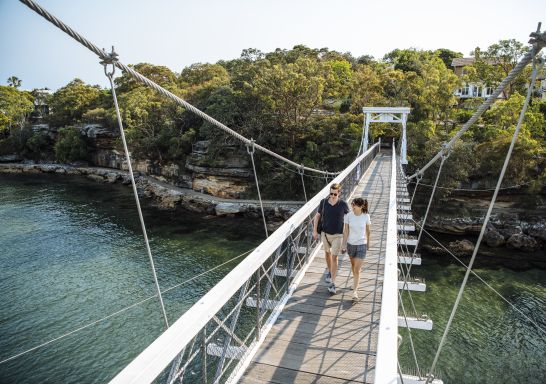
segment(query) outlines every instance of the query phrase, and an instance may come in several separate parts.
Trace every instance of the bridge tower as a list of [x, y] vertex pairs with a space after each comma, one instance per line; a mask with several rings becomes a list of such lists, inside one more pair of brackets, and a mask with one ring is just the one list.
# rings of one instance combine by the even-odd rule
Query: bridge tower
[[359, 154], [363, 153], [368, 149], [369, 143], [369, 124], [375, 122], [381, 122], [400, 123], [402, 124], [401, 143], [401, 151], [400, 156], [402, 165], [407, 165], [407, 149], [406, 128], [407, 116], [410, 112], [410, 107], [363, 107], [364, 119], [364, 127], [362, 135], [361, 146], [359, 150]]

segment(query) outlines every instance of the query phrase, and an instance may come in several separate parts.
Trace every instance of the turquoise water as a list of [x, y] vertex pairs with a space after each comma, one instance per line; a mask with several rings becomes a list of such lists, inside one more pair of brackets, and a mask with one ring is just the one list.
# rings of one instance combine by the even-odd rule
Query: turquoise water
[[[546, 272], [541, 270], [514, 271], [504, 268], [492, 269], [478, 268], [474, 271], [484, 280], [536, 323], [538, 328], [500, 298], [475, 277], [471, 275], [438, 362], [436, 371], [439, 377], [449, 384], [478, 383], [534, 383], [541, 384], [546, 382], [546, 307]], [[411, 274], [426, 278], [427, 289], [426, 293], [412, 293], [417, 313], [426, 313], [433, 321], [433, 331], [411, 330], [419, 365], [424, 373], [430, 368], [466, 270], [460, 265], [435, 262], [428, 257], [422, 266], [414, 266]], [[400, 333], [403, 337], [403, 344], [400, 350], [400, 362], [404, 372], [416, 367], [410, 350], [407, 330], [401, 328]], [[406, 294], [404, 302], [406, 310], [412, 308]]]
[[[117, 185], [103, 185], [79, 179], [50, 176], [46, 177], [0, 176], [0, 301], [0, 361], [121, 309], [156, 293], [148, 259], [144, 246], [134, 202], [130, 188]], [[0, 365], [0, 383], [76, 383], [107, 382], [163, 331], [163, 322], [158, 301], [154, 299], [116, 316], [11, 361]], [[214, 218], [206, 219], [194, 214], [162, 212], [147, 206], [144, 211], [160, 286], [165, 289], [224, 262], [254, 247], [261, 241], [262, 231], [260, 223], [243, 223], [239, 220]], [[196, 280], [172, 290], [163, 296], [169, 320], [172, 323], [242, 259], [238, 259]]]
[[[124, 186], [98, 184], [84, 180], [59, 176], [0, 176], [0, 361], [124, 308], [156, 293], [130, 188]], [[471, 277], [436, 370], [446, 383], [546, 383], [545, 336], [476, 279]], [[109, 380], [162, 332], [163, 324], [158, 302], [154, 299], [109, 319], [6, 363], [0, 365], [0, 383], [103, 383]], [[254, 247], [262, 240], [261, 221], [245, 222], [233, 219], [204, 218], [197, 214], [161, 212], [147, 205], [144, 212], [161, 287], [165, 289], [188, 279]], [[428, 256], [421, 267], [414, 266], [414, 275], [427, 278], [427, 293], [413, 293], [417, 310], [428, 314], [434, 322], [433, 331], [412, 331], [419, 362], [425, 372], [429, 368], [464, 274], [464, 269], [457, 264], [434, 262], [434, 256]], [[495, 288], [546, 330], [546, 272], [541, 270], [515, 271], [504, 268], [493, 269], [477, 268], [477, 272]], [[174, 321], [238, 263], [236, 261], [163, 295], [169, 319]], [[400, 362], [405, 372], [414, 367], [409, 351], [407, 333], [401, 329], [404, 340], [400, 350]]]

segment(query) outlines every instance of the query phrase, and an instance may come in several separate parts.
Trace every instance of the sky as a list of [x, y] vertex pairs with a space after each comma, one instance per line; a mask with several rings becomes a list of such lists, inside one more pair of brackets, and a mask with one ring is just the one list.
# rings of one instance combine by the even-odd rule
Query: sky
[[[128, 64], [144, 62], [166, 66], [177, 72], [194, 63], [213, 62], [238, 58], [244, 48], [256, 48], [266, 53], [278, 48], [289, 49], [300, 43], [312, 48], [327, 48], [341, 52], [351, 52], [354, 56], [371, 55], [378, 59], [396, 48], [438, 49], [447, 48], [467, 55], [477, 46], [484, 48], [500, 40], [513, 38], [525, 43], [539, 21], [545, 22], [542, 30], [546, 29], [546, 0], [381, 0], [178, 0], [37, 0], [39, 4], [99, 47], [109, 49], [113, 44], [121, 62]], [[107, 80], [95, 55], [17, 0], [0, 0], [0, 84], [6, 84], [8, 76], [16, 76], [22, 80], [22, 89], [44, 88], [57, 89], [77, 77], [90, 84], [107, 85]]]

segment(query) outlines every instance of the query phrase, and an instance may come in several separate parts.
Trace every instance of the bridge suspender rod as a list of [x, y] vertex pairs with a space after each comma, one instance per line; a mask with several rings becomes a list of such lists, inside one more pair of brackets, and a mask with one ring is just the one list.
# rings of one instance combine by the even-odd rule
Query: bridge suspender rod
[[[110, 62], [121, 70], [126, 72], [140, 82], [152, 88], [187, 109], [196, 114], [213, 125], [246, 144], [250, 145], [251, 141], [197, 108], [150, 80], [133, 69], [127, 66], [116, 59], [115, 55], [109, 54], [92, 43], [32, 0], [19, 0], [24, 4], [67, 34], [97, 55], [101, 60]], [[280, 160], [298, 169], [301, 165], [257, 144], [254, 144], [255, 148]], [[339, 173], [324, 171], [304, 166], [304, 170], [325, 175], [335, 176]]]
[[305, 184], [304, 179], [304, 172], [303, 165], [301, 165], [299, 169], [298, 167], [298, 173], [299, 173], [301, 178], [303, 191], [305, 200], [306, 202], [308, 201]]
[[[537, 31], [538, 32], [531, 33], [531, 38], [530, 42], [533, 46], [533, 47], [512, 70], [504, 80], [499, 85], [488, 99], [478, 108], [474, 114], [463, 126], [446, 145], [450, 149], [454, 144], [479, 118], [497, 99], [500, 94], [519, 73], [527, 66], [546, 44], [546, 32], [540, 32], [540, 22]], [[434, 163], [441, 157], [441, 152], [439, 152], [424, 166], [416, 173], [408, 177], [408, 181], [414, 178], [419, 174], [422, 174]]]
[[109, 73], [107, 70], [108, 62], [103, 61], [104, 71], [110, 83], [114, 103], [124, 150], [127, 162], [129, 174], [137, 208], [139, 218], [145, 242], [147, 252], [152, 270], [154, 282], [166, 328], [169, 328], [169, 324], [163, 301], [161, 292], [158, 281], [152, 254], [148, 238], [145, 224], [139, 200], [138, 193], [134, 176], [129, 152], [126, 141], [121, 115], [119, 109], [118, 103], [113, 80], [113, 76], [116, 68], [112, 65], [112, 69]]
[[[491, 213], [499, 191], [514, 147], [517, 140], [524, 117], [533, 91], [537, 73], [537, 63], [535, 58], [533, 61], [533, 69], [531, 77], [531, 81], [527, 91], [527, 95], [520, 114], [516, 128], [501, 171], [498, 180], [495, 191], [490, 203], [482, 225], [480, 233], [473, 251], [473, 253], [454, 304], [435, 356], [429, 373], [434, 371], [440, 354], [458, 307], [471, 271], [480, 245], [489, 221]], [[536, 47], [533, 47], [530, 53], [533, 58], [537, 52]], [[425, 383], [428, 384], [432, 378], [431, 373], [429, 374]], [[540, 32], [540, 24], [539, 29]]]
[[251, 161], [253, 169], [258, 196], [260, 205], [266, 238], [269, 237], [268, 232], [266, 220], [261, 195], [259, 185], [258, 178], [255, 165], [254, 157], [255, 149], [255, 145], [253, 140], [250, 140], [251, 144], [247, 146], [247, 151], [251, 158]]

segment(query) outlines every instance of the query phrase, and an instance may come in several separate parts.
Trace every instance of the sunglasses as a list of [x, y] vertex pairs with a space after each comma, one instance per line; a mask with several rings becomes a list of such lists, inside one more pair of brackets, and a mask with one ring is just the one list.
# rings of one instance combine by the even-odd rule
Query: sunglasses
[[331, 191], [330, 196], [338, 196], [338, 193], [332, 193]]

